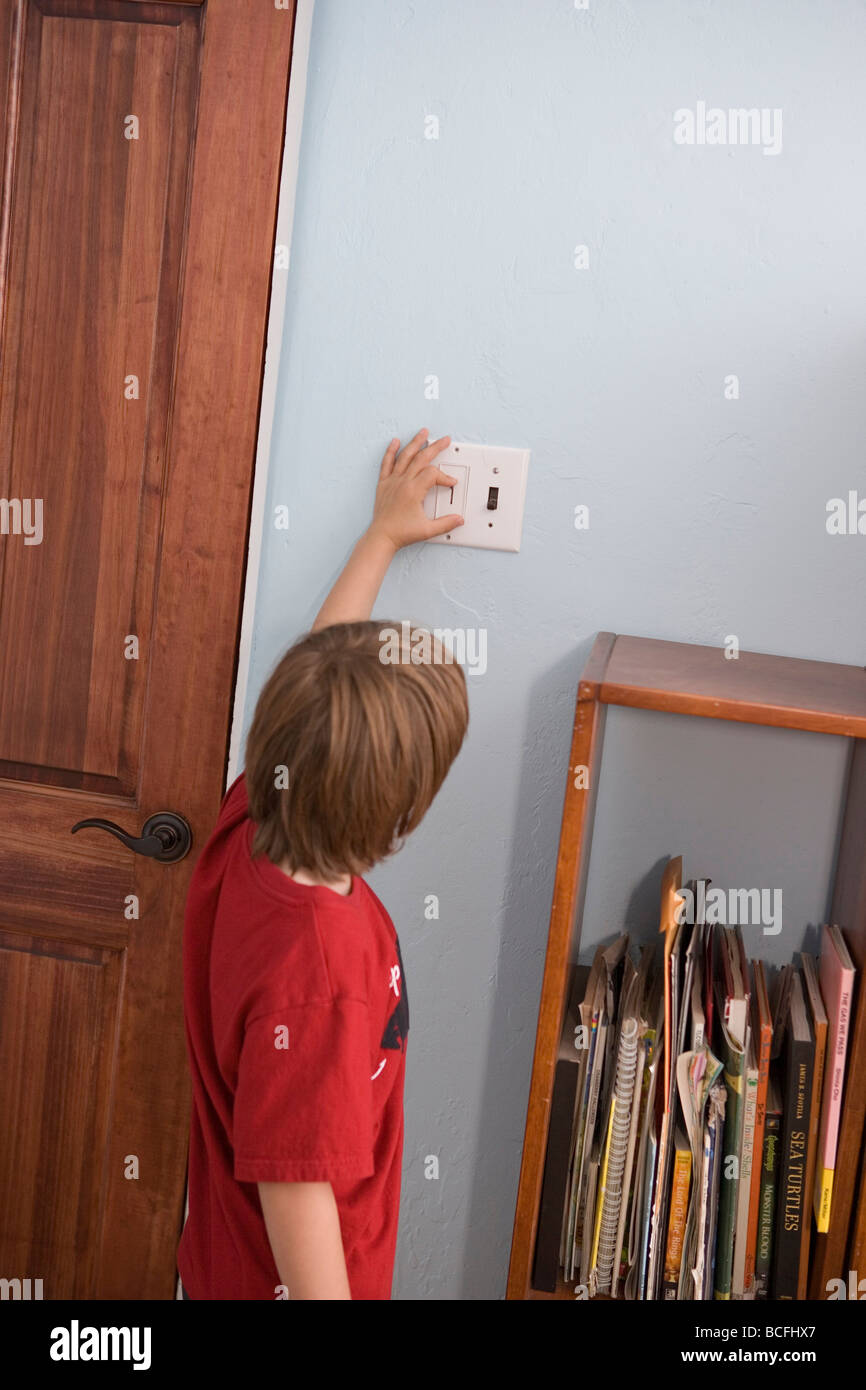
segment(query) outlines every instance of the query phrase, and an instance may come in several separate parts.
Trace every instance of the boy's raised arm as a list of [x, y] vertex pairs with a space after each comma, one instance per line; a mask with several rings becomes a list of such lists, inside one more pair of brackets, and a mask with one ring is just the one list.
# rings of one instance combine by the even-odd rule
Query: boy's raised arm
[[450, 444], [450, 436], [425, 445], [428, 430], [420, 431], [400, 453], [400, 440], [393, 439], [383, 457], [375, 498], [373, 519], [356, 544], [349, 559], [316, 617], [312, 631], [335, 623], [368, 620], [389, 564], [397, 550], [407, 545], [450, 531], [463, 524], [463, 518], [456, 513], [433, 521], [423, 511], [423, 500], [432, 485], [454, 485], [456, 479], [440, 470], [432, 460]]

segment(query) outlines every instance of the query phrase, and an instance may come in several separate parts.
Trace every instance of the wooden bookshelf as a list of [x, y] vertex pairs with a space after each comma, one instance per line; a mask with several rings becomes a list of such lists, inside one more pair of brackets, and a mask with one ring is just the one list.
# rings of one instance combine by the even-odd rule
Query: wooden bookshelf
[[[578, 687], [532, 1071], [506, 1297], [513, 1300], [574, 1298], [573, 1287], [560, 1280], [555, 1294], [534, 1289], [531, 1280], [556, 1059], [564, 1017], [569, 961], [578, 954], [596, 793], [600, 770], [606, 705], [615, 705], [847, 736], [852, 740], [830, 918], [842, 928], [858, 972], [829, 1234], [811, 1237], [809, 1298], [821, 1299], [829, 1278], [847, 1278], [848, 1256], [861, 1247], [866, 1219], [866, 1190], [857, 1195], [866, 1112], [866, 947], [866, 672], [859, 667], [746, 652], [731, 660], [718, 648], [602, 633], [597, 636]], [[588, 788], [575, 787], [575, 767], [588, 768]]]

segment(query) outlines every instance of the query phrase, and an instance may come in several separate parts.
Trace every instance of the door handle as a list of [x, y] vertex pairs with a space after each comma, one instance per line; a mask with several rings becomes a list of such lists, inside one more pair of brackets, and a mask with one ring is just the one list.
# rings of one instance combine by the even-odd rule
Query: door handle
[[113, 822], [99, 818], [91, 818], [80, 821], [71, 828], [71, 834], [88, 827], [98, 828], [109, 832], [135, 853], [158, 860], [163, 863], [172, 863], [181, 860], [188, 852], [192, 844], [192, 832], [184, 818], [173, 812], [160, 812], [148, 818], [143, 827], [140, 838], [130, 835]]

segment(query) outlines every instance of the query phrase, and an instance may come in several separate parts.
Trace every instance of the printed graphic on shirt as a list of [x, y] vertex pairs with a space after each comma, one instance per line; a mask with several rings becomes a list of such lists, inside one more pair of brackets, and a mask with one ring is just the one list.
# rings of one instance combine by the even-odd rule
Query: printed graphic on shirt
[[381, 1048], [404, 1051], [409, 1027], [409, 1015], [408, 998], [399, 941], [396, 940], [398, 963], [391, 967], [389, 989], [393, 991], [396, 998], [395, 1006], [386, 1026], [380, 1045]]

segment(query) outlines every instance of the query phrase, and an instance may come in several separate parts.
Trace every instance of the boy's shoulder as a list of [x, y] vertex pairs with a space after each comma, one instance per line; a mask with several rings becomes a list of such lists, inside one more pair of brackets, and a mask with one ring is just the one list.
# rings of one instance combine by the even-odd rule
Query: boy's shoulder
[[[243, 773], [226, 791], [206, 855], [211, 893], [202, 893], [199, 922], [210, 929], [209, 970], [213, 1000], [248, 1016], [287, 1007], [329, 1004], [342, 997], [368, 1002], [378, 997], [383, 964], [392, 954], [396, 934], [389, 915], [368, 883], [356, 876], [352, 893], [347, 899], [326, 888], [298, 884], [263, 856], [250, 855], [250, 821]], [[198, 916], [191, 900], [190, 917]]]
[[261, 892], [253, 881], [235, 877], [228, 867], [214, 919], [209, 966], [212, 993], [248, 1016], [290, 1006], [301, 1006], [331, 1002], [333, 993], [315, 913], [310, 905], [283, 903]]

